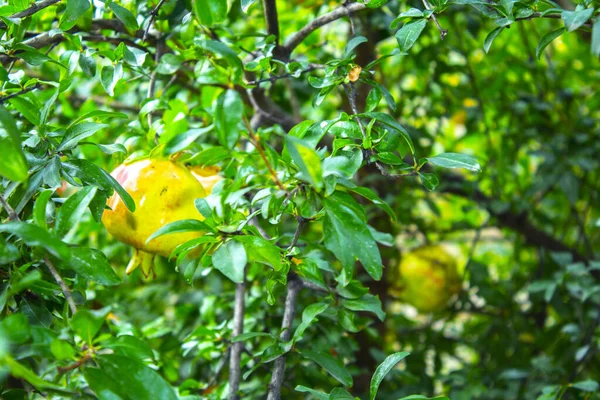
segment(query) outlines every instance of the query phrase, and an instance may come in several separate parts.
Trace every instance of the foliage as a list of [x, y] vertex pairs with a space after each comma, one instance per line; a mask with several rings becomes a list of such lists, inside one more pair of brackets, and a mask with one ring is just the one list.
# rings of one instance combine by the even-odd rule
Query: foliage
[[[218, 399], [223, 398], [409, 399], [436, 398], [469, 399], [598, 399], [600, 327], [599, 135], [600, 131], [600, 4], [596, 2], [441, 0], [404, 3], [381, 0], [364, 2], [179, 0], [43, 0], [37, 3], [16, 0], [0, 4], [0, 174], [2, 178], [0, 242], [0, 396], [4, 398]], [[181, 232], [205, 233], [177, 247], [169, 257], [155, 257], [156, 279], [145, 279], [140, 270], [124, 274], [132, 250], [108, 235], [100, 221], [108, 198], [115, 192], [132, 212], [138, 205], [108, 172], [123, 162], [147, 157], [172, 158], [189, 166], [219, 166], [223, 178], [205, 199], [190, 199], [205, 219], [178, 221], [160, 228], [151, 238]], [[401, 252], [428, 243], [444, 243], [461, 267], [464, 288], [443, 311], [422, 315], [389, 292]]]

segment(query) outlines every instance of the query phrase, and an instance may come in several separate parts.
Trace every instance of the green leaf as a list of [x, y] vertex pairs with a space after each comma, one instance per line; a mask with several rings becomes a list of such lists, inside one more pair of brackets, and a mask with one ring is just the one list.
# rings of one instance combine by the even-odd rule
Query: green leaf
[[573, 31], [584, 25], [592, 16], [594, 12], [594, 8], [589, 8], [580, 10], [572, 11], [563, 11], [561, 15], [566, 27], [569, 32]]
[[333, 389], [329, 396], [329, 400], [360, 400], [359, 398], [354, 396], [346, 390], [338, 387], [338, 388]]
[[148, 359], [154, 359], [153, 351], [147, 343], [132, 335], [123, 335], [115, 338], [111, 338], [104, 342], [103, 343], [103, 347], [111, 349], [118, 355], [120, 355], [141, 360]]
[[99, 148], [104, 154], [111, 155], [117, 153], [127, 154], [127, 150], [126, 149], [123, 145], [119, 143], [115, 143], [107, 145], [99, 144], [95, 143], [83, 142], [79, 144], [92, 144]]
[[[109, 381], [117, 384], [110, 387], [110, 390], [118, 390], [118, 394], [123, 398], [127, 399], [146, 400], [179, 400], [173, 388], [155, 371], [137, 359], [123, 356], [114, 354], [116, 355], [102, 355], [97, 357], [97, 361], [100, 367], [101, 371], [109, 377]], [[96, 393], [104, 387], [105, 382], [97, 382], [99, 387], [91, 386]]]
[[167, 53], [162, 56], [156, 70], [159, 74], [168, 75], [174, 74], [181, 66], [181, 60], [176, 55], [171, 53]]
[[191, 129], [183, 133], [177, 135], [170, 140], [166, 145], [163, 151], [163, 154], [167, 155], [176, 153], [186, 149], [199, 138], [209, 132], [213, 131], [213, 126], [212, 125], [202, 128], [197, 128]]
[[110, 310], [109, 308], [102, 308], [104, 309], [96, 310], [80, 309], [74, 314], [69, 323], [74, 332], [83, 340], [88, 344], [92, 344], [95, 336], [97, 335], [105, 321], [106, 316]]
[[599, 17], [595, 19], [592, 30], [591, 39], [591, 50], [592, 54], [598, 57], [600, 56], [600, 17]]
[[10, 222], [0, 225], [0, 232], [4, 232], [16, 235], [24, 241], [28, 246], [37, 247], [42, 247], [54, 256], [64, 261], [68, 261], [71, 255], [70, 251], [66, 244], [39, 226], [24, 222], [16, 221], [14, 222]]
[[218, 41], [210, 40], [199, 39], [195, 39], [194, 43], [201, 48], [211, 53], [219, 56], [225, 60], [233, 69], [236, 78], [241, 78], [243, 71], [243, 66], [242, 62], [238, 56], [233, 50], [223, 43]]
[[435, 174], [431, 173], [423, 173], [419, 172], [419, 176], [421, 180], [422, 183], [427, 190], [432, 191], [439, 185], [439, 179]]
[[217, 249], [217, 250], [212, 257], [212, 261], [215, 268], [223, 273], [229, 279], [236, 283], [243, 283], [245, 274], [244, 270], [247, 263], [247, 254], [243, 244], [233, 240], [230, 240]]
[[80, 116], [69, 125], [67, 129], [69, 129], [81, 122], [87, 119], [95, 118], [102, 121], [108, 119], [115, 118], [128, 119], [128, 116], [126, 114], [119, 112], [100, 110], [93, 110]]
[[352, 376], [346, 369], [343, 362], [333, 357], [329, 354], [321, 351], [302, 350], [301, 355], [311, 360], [319, 365], [323, 368], [336, 379], [345, 386], [352, 386], [353, 382]]
[[600, 386], [598, 382], [593, 380], [586, 380], [584, 381], [576, 382], [571, 385], [573, 388], [584, 391], [589, 392], [595, 392], [599, 390]]
[[90, 6], [90, 2], [87, 0], [67, 0], [67, 4], [66, 8], [61, 17], [60, 22], [60, 29], [64, 31], [71, 29], [83, 14], [88, 10]]
[[243, 109], [243, 103], [239, 94], [234, 90], [227, 90], [218, 97], [215, 112], [215, 125], [220, 143], [227, 148], [232, 149], [239, 138], [240, 134], [240, 125], [242, 121]]
[[256, 2], [256, 0], [241, 0], [241, 7], [243, 12], [246, 13], [247, 13], [250, 6]]
[[257, 236], [235, 236], [234, 240], [243, 243], [250, 262], [256, 262], [269, 265], [276, 271], [282, 270], [282, 260], [281, 249], [265, 239]]
[[388, 0], [370, 0], [367, 2], [365, 1], [366, 4], [368, 8], [378, 8], [382, 6], [388, 2]]
[[299, 385], [295, 387], [295, 390], [302, 393], [309, 393], [313, 396], [318, 400], [329, 400], [329, 395], [323, 392], [319, 391], [300, 385]]
[[73, 126], [67, 129], [66, 133], [56, 151], [64, 151], [69, 150], [76, 146], [78, 142], [91, 136], [95, 133], [104, 128], [109, 126], [105, 124], [100, 124], [93, 122], [84, 122]]
[[71, 258], [67, 265], [80, 275], [90, 281], [94, 281], [102, 285], [109, 286], [121, 284], [121, 280], [111, 267], [105, 255], [100, 251], [86, 247], [76, 247], [71, 249]]
[[419, 36], [420, 36], [426, 25], [427, 21], [426, 19], [422, 19], [413, 21], [403, 24], [402, 28], [397, 31], [395, 35], [399, 48], [402, 53], [406, 54], [410, 48], [414, 45]]
[[227, 0], [193, 0], [193, 7], [195, 15], [197, 16], [201, 24], [209, 26], [222, 22], [227, 16]]
[[365, 187], [361, 187], [357, 186], [357, 187], [350, 188], [351, 191], [358, 194], [367, 199], [387, 213], [392, 221], [396, 221], [396, 216], [394, 212], [390, 206], [386, 202], [379, 198], [375, 192], [369, 188]]
[[212, 231], [211, 227], [202, 221], [193, 219], [186, 219], [173, 222], [163, 226], [155, 232], [146, 240], [146, 244], [150, 243], [153, 240], [158, 237], [165, 235], [177, 233], [192, 232], [203, 232]]
[[139, 26], [135, 17], [129, 10], [114, 2], [112, 1], [106, 3], [120, 21], [123, 22], [127, 29], [133, 32], [137, 30]]
[[351, 277], [355, 259], [360, 260], [366, 271], [376, 280], [382, 279], [382, 262], [378, 247], [368, 228], [364, 211], [360, 205], [348, 193], [336, 192], [323, 200], [326, 215], [323, 228], [326, 248], [334, 253], [346, 270], [348, 277]]
[[321, 162], [320, 158], [314, 149], [303, 140], [290, 136], [285, 136], [285, 141], [286, 147], [292, 159], [300, 170], [302, 179], [308, 182], [315, 187], [316, 191], [322, 189], [322, 175]]
[[34, 387], [39, 391], [43, 391], [50, 390], [66, 394], [74, 394], [73, 392], [66, 389], [53, 383], [46, 381], [35, 374], [35, 373], [25, 366], [17, 361], [7, 354], [0, 357], [0, 367], [8, 367], [12, 376], [16, 378], [22, 378]]
[[[3, 265], [11, 263], [15, 261], [20, 257], [20, 253], [17, 247], [13, 243], [8, 243], [4, 237], [0, 235], [0, 265]], [[2, 310], [2, 304], [1, 300], [3, 295], [0, 292], [0, 310]]]
[[387, 357], [377, 368], [375, 372], [372, 377], [370, 385], [370, 400], [374, 400], [378, 391], [380, 385], [384, 378], [395, 366], [399, 362], [409, 355], [411, 353], [405, 352], [397, 352]]
[[302, 322], [298, 326], [293, 336], [292, 342], [297, 342], [302, 336], [306, 330], [316, 318], [320, 314], [324, 312], [330, 305], [326, 303], [320, 302], [318, 303], [314, 303], [310, 305], [303, 311], [302, 318]]
[[487, 54], [488, 53], [491, 46], [496, 37], [501, 33], [504, 28], [505, 27], [498, 27], [489, 33], [486, 37], [484, 43], [484, 50]]
[[379, 112], [366, 112], [357, 116], [361, 117], [364, 116], [376, 120], [380, 123], [399, 132], [405, 140], [410, 150], [413, 155], [415, 154], [415, 149], [408, 131], [391, 116], [387, 114]]
[[474, 157], [468, 155], [455, 153], [444, 153], [431, 157], [426, 158], [430, 163], [440, 167], [447, 168], [462, 168], [466, 169], [470, 171], [479, 172], [481, 171], [481, 166]]
[[54, 191], [49, 189], [41, 192], [38, 196], [36, 200], [34, 205], [33, 216], [34, 221], [37, 225], [45, 230], [48, 230], [47, 222], [46, 217], [46, 210], [48, 202]]
[[19, 97], [11, 98], [10, 103], [16, 109], [32, 124], [36, 126], [40, 124], [40, 110], [36, 107], [30, 101], [20, 95]]
[[121, 62], [113, 66], [112, 65], [104, 66], [101, 71], [101, 81], [102, 85], [106, 91], [111, 97], [114, 96], [114, 90], [117, 84], [123, 77], [123, 68]]
[[390, 23], [390, 27], [391, 29], [395, 29], [398, 27], [399, 23], [405, 19], [416, 18], [423, 18], [425, 17], [424, 12], [416, 8], [410, 8], [410, 9], [400, 14]]
[[28, 177], [28, 165], [21, 147], [21, 143], [20, 134], [12, 116], [4, 107], [0, 105], [0, 120], [3, 130], [0, 130], [0, 148], [3, 149], [0, 159], [0, 175], [17, 182], [25, 181]]
[[73, 347], [67, 342], [59, 339], [56, 339], [52, 341], [50, 348], [52, 353], [56, 359], [61, 360], [70, 360], [75, 358], [75, 351]]
[[541, 56], [546, 47], [555, 39], [560, 36], [564, 33], [566, 29], [564, 28], [560, 28], [558, 29], [550, 32], [543, 36], [540, 41], [536, 49], [536, 56], [539, 60]]
[[70, 175], [75, 176], [79, 178], [86, 183], [93, 184], [110, 193], [115, 190], [121, 198], [129, 211], [134, 212], [135, 210], [135, 202], [123, 187], [107, 172], [93, 163], [89, 161], [81, 159], [75, 159], [67, 162], [63, 163], [63, 168], [65, 168]]
[[366, 311], [374, 313], [382, 322], [385, 318], [385, 312], [383, 311], [380, 299], [376, 296], [369, 294], [367, 294], [358, 299], [352, 299], [343, 301], [343, 306], [348, 309], [354, 311]]
[[346, 45], [343, 58], [347, 58], [352, 54], [356, 47], [363, 43], [368, 42], [367, 38], [363, 36], [357, 36], [353, 38], [346, 44]]
[[186, 161], [194, 165], [207, 166], [215, 165], [215, 164], [228, 158], [232, 155], [232, 151], [224, 147], [216, 146], [201, 151], [197, 153]]

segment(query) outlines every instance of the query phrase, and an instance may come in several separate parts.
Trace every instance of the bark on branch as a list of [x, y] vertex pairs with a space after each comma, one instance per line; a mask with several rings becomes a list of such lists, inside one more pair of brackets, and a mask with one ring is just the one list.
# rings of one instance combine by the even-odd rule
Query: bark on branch
[[340, 7], [313, 20], [293, 35], [290, 38], [283, 47], [283, 52], [288, 55], [292, 53], [296, 47], [302, 43], [312, 32], [329, 23], [349, 15], [349, 14], [363, 10], [367, 8], [365, 4], [359, 3], [352, 3]]
[[[286, 342], [290, 340], [291, 336], [291, 331], [293, 320], [295, 316], [295, 312], [298, 294], [303, 286], [302, 282], [291, 274], [288, 283], [284, 314], [282, 324], [282, 331], [280, 338], [282, 342]], [[273, 372], [269, 386], [267, 400], [281, 400], [281, 389], [283, 384], [285, 369], [285, 362], [286, 356], [283, 354], [274, 360]]]

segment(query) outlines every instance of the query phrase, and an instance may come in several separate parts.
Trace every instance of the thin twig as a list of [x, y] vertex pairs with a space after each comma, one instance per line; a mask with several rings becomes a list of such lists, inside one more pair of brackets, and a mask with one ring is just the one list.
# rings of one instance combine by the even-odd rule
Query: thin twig
[[[432, 11], [431, 16], [437, 27], [440, 33], [440, 37], [442, 41], [448, 33], [447, 29], [443, 29], [438, 20], [434, 12], [433, 13]], [[422, 0], [422, 1], [424, 5], [427, 10], [432, 10], [431, 4], [430, 4], [428, 0]]]
[[[248, 82], [248, 85], [259, 85], [262, 83], [269, 82], [273, 83], [281, 79], [296, 78], [293, 73], [288, 73], [284, 74], [278, 75], [273, 75], [267, 78], [265, 78]], [[308, 73], [317, 69], [325, 68], [325, 65], [313, 64], [307, 68], [301, 71], [300, 70], [300, 74]]]
[[218, 380], [219, 376], [221, 372], [224, 368], [230, 356], [231, 351], [231, 347], [228, 347], [221, 361], [218, 365], [213, 376], [209, 382], [208, 385], [209, 388], [213, 386]]
[[[61, 1], [62, 0], [44, 0], [38, 3], [35, 3], [28, 8], [22, 11], [18, 12], [14, 14], [9, 17], [11, 19], [20, 19], [25, 18], [34, 14], [48, 7]], [[0, 29], [6, 29], [7, 27], [4, 22], [0, 21]]]
[[363, 137], [365, 139], [367, 135], [361, 120], [357, 115], [358, 113], [356, 102], [356, 98], [357, 94], [354, 84], [351, 82], [347, 84], [344, 83], [343, 86], [347, 95], [352, 112], [355, 116], [353, 117], [358, 124]]
[[14, 209], [8, 203], [2, 194], [0, 194], [0, 201], [2, 204], [8, 215], [9, 220], [14, 221], [19, 221], [19, 219], [18, 215]]
[[0, 97], [0, 105], [4, 104], [7, 101], [11, 99], [30, 92], [36, 90], [40, 89], [44, 86], [42, 85], [44, 84], [38, 83], [25, 89], [23, 89], [19, 91], [6, 96]]
[[[303, 286], [301, 281], [290, 274], [290, 279], [288, 279], [287, 293], [285, 303], [285, 307], [282, 325], [282, 331], [280, 338], [282, 342], [288, 342], [291, 337], [291, 330], [294, 317], [298, 294]], [[283, 383], [285, 370], [285, 362], [286, 356], [283, 354], [275, 359], [273, 370], [268, 390], [267, 400], [281, 400], [281, 388]]]
[[44, 256], [43, 259], [49, 270], [52, 275], [61, 288], [64, 296], [68, 303], [72, 313], [74, 314], [77, 312], [77, 308], [71, 294], [69, 289], [64, 281], [53, 264], [50, 260], [48, 256]]
[[93, 353], [89, 352], [85, 354], [84, 354], [82, 358], [74, 363], [71, 364], [66, 366], [62, 366], [57, 367], [59, 374], [63, 374], [69, 371], [79, 368], [92, 358], [92, 354]]
[[345, 5], [338, 8], [313, 20], [297, 32], [291, 36], [283, 48], [285, 54], [291, 54], [295, 48], [299, 45], [313, 32], [321, 27], [350, 14], [356, 12], [367, 9], [366, 5], [362, 3], [354, 3]]
[[[239, 400], [240, 398], [238, 394], [241, 377], [241, 366], [240, 364], [243, 342], [236, 342], [231, 344], [231, 351], [229, 375], [229, 400]], [[243, 332], [243, 328], [245, 308], [245, 277], [244, 282], [236, 284], [235, 299], [234, 313], [232, 337], [240, 336]]]
[[294, 234], [293, 240], [287, 250], [288, 252], [290, 251], [296, 246], [300, 236], [302, 230], [305, 224], [306, 219], [298, 215], [297, 219], [298, 225]]
[[[157, 69], [156, 67], [151, 76], [149, 83], [147, 94], [147, 98], [150, 99], [154, 97], [155, 92], [155, 88], [157, 76]], [[157, 41], [156, 48], [155, 59], [155, 63], [157, 67], [161, 56], [161, 45], [160, 41]], [[148, 128], [150, 130], [152, 126], [153, 121], [152, 120], [152, 115], [150, 112], [147, 116]], [[156, 144], [158, 144], [160, 137], [157, 131], [154, 138]]]
[[275, 171], [271, 165], [260, 143], [260, 139], [254, 132], [247, 118], [244, 115], [243, 119], [249, 134], [250, 140], [251, 138], [252, 143], [256, 148], [258, 150], [261, 157], [265, 163], [274, 181], [281, 190], [286, 191], [285, 187], [283, 185], [277, 176]]
[[166, 0], [160, 0], [156, 7], [152, 10], [150, 14], [150, 18], [147, 26], [145, 30], [144, 31], [142, 38], [142, 42], [145, 42], [149, 32], [155, 19], [159, 12], [161, 7], [162, 7]]

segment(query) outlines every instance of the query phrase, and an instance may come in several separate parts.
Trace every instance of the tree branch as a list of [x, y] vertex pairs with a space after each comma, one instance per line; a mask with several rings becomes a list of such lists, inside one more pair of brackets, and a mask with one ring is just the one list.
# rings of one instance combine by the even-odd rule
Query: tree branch
[[[20, 19], [25, 18], [34, 14], [48, 7], [61, 1], [62, 0], [45, 0], [34, 4], [28, 8], [22, 11], [15, 13], [8, 18], [15, 19]], [[0, 21], [0, 29], [5, 29], [7, 28], [6, 24], [2, 21]]]
[[2, 194], [0, 194], [0, 202], [6, 211], [8, 215], [9, 220], [14, 221], [19, 221], [19, 219], [18, 215], [14, 209], [8, 203]]
[[4, 104], [4, 103], [12, 98], [25, 94], [38, 89], [40, 89], [44, 86], [40, 83], [38, 83], [25, 89], [23, 89], [19, 91], [6, 96], [0, 97], [0, 105]]
[[[291, 337], [291, 331], [293, 320], [295, 316], [295, 311], [298, 295], [302, 287], [302, 282], [293, 275], [291, 275], [288, 283], [284, 314], [282, 324], [282, 332], [280, 338], [282, 342], [288, 342]], [[285, 362], [286, 356], [283, 354], [274, 360], [274, 364], [273, 371], [268, 391], [267, 400], [281, 400], [281, 389], [283, 382], [285, 370]]]
[[[231, 350], [229, 376], [229, 400], [239, 400], [240, 398], [238, 394], [241, 377], [241, 364], [240, 366], [241, 355], [243, 348], [243, 342], [236, 342], [231, 344]], [[245, 308], [245, 278], [244, 282], [236, 284], [235, 299], [234, 314], [232, 336], [235, 337], [241, 335], [243, 332], [243, 328]]]
[[260, 143], [260, 139], [254, 132], [249, 122], [246, 117], [242, 117], [248, 131], [249, 137], [252, 143], [258, 151], [261, 157], [265, 163], [267, 168], [272, 176], [273, 180], [281, 190], [286, 191], [285, 187], [283, 185], [279, 179], [277, 175], [275, 170], [274, 170], [265, 154], [263, 149]]
[[[449, 32], [448, 31], [442, 28], [435, 14], [432, 11], [431, 16], [439, 31], [441, 40], [443, 40], [447, 34]], [[428, 0], [422, 0], [423, 4], [427, 10], [431, 10], [431, 5]]]
[[142, 36], [142, 42], [145, 42], [149, 32], [155, 19], [159, 12], [161, 7], [162, 7], [166, 0], [160, 0], [156, 7], [152, 10], [150, 14], [150, 18], [147, 26]]
[[73, 314], [77, 313], [77, 308], [74, 301], [72, 297], [69, 289], [64, 281], [50, 260], [48, 256], [44, 256], [43, 259], [49, 270], [52, 275], [57, 283], [58, 283]]
[[352, 3], [338, 8], [313, 20], [293, 35], [290, 38], [283, 47], [283, 52], [288, 55], [292, 53], [296, 47], [302, 43], [312, 32], [329, 23], [346, 16], [354, 12], [358, 12], [367, 8], [365, 4], [359, 3]]
[[280, 38], [279, 30], [278, 15], [277, 11], [276, 0], [263, 0], [264, 18], [265, 16], [266, 27], [268, 35], [271, 35], [275, 36], [275, 41], [276, 47], [278, 47]]
[[444, 192], [453, 194], [468, 198], [480, 204], [497, 220], [499, 225], [510, 229], [520, 233], [528, 244], [537, 247], [542, 247], [548, 250], [558, 252], [566, 252], [570, 253], [575, 261], [588, 262], [587, 258], [576, 250], [566, 245], [566, 244], [534, 226], [529, 220], [526, 213], [516, 214], [509, 210], [501, 211], [495, 210], [492, 206], [492, 199], [487, 196], [476, 188], [466, 189], [462, 186], [468, 182], [457, 176], [448, 175], [444, 177], [443, 181], [453, 184], [443, 189]]

